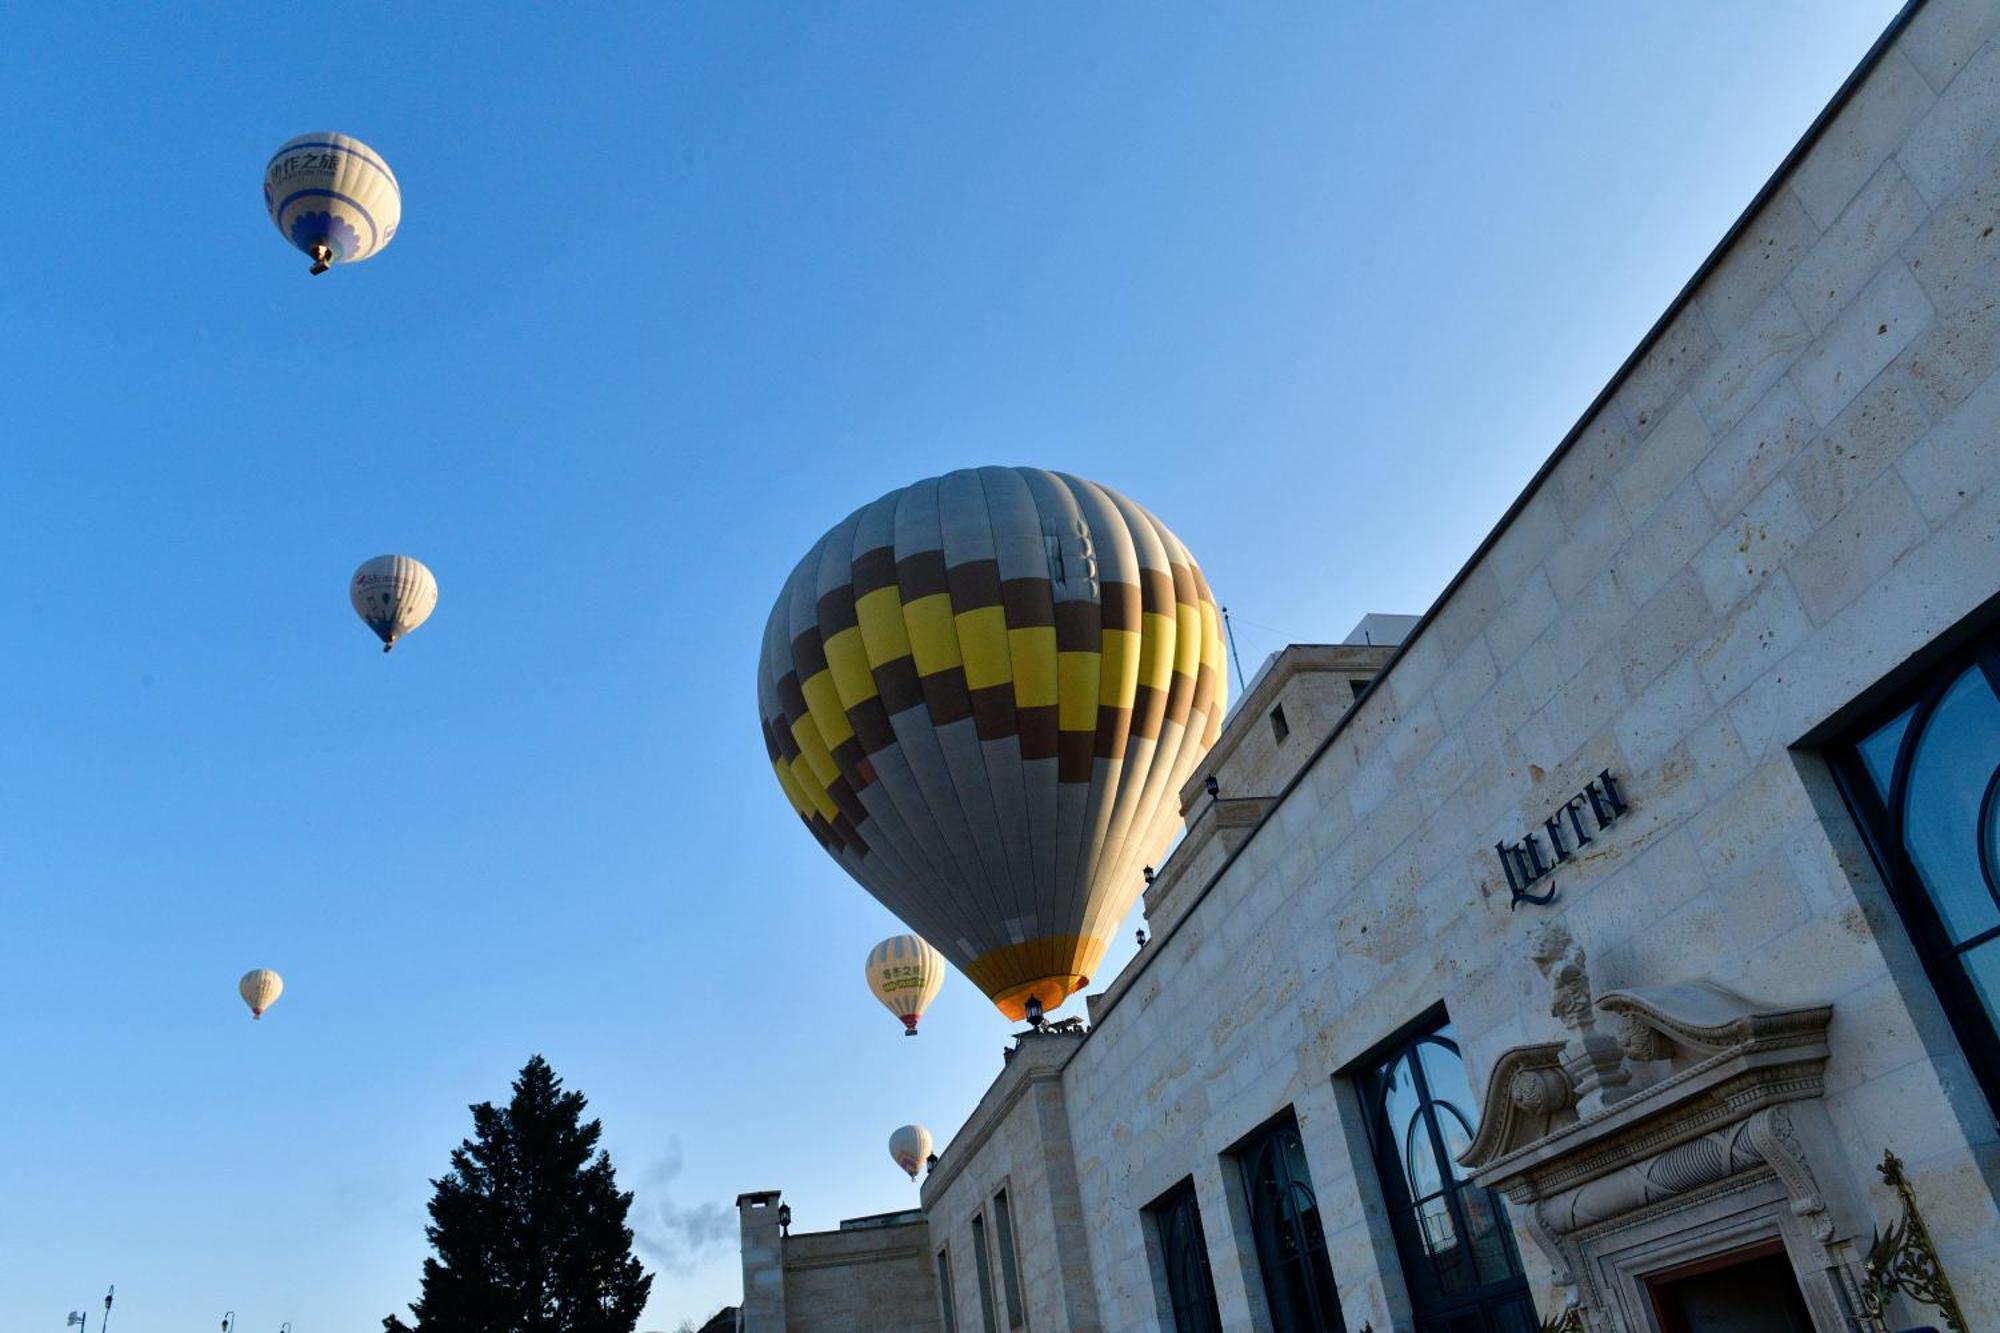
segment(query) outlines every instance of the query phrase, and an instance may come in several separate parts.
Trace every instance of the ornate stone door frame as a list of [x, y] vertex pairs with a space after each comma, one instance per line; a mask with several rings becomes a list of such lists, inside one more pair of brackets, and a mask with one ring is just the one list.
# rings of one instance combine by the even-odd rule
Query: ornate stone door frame
[[[1826, 1333], [1851, 1333], [1854, 1296], [1847, 1262], [1810, 1234], [1814, 1221], [1794, 1213], [1794, 1200], [1775, 1171], [1758, 1162], [1743, 1171], [1639, 1208], [1633, 1212], [1568, 1234], [1558, 1241], [1580, 1271], [1572, 1294], [1591, 1328], [1654, 1330], [1652, 1279], [1695, 1262], [1752, 1250], [1774, 1240], [1782, 1244], [1816, 1327]], [[1592, 1306], [1606, 1318], [1593, 1318]]]
[[1533, 956], [1556, 986], [1555, 1013], [1571, 1031], [1567, 1040], [1514, 1047], [1498, 1058], [1488, 1079], [1478, 1137], [1461, 1158], [1479, 1184], [1502, 1189], [1536, 1238], [1586, 1327], [1597, 1333], [1655, 1329], [1647, 1276], [1775, 1239], [1781, 1240], [1817, 1327], [1825, 1333], [1849, 1333], [1856, 1306], [1858, 1259], [1852, 1240], [1860, 1192], [1834, 1141], [1821, 1104], [1830, 1005], [1773, 1010], [1707, 982], [1590, 994], [1583, 952], [1558, 925], [1539, 934]]

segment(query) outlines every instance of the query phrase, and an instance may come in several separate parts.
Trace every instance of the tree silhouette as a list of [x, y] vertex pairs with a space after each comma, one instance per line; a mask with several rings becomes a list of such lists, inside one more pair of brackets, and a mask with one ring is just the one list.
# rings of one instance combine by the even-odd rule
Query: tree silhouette
[[647, 1301], [652, 1280], [631, 1252], [633, 1233], [625, 1221], [634, 1195], [618, 1191], [609, 1155], [598, 1150], [601, 1122], [581, 1120], [587, 1099], [579, 1092], [566, 1091], [546, 1061], [538, 1054], [521, 1070], [507, 1106], [473, 1105], [474, 1135], [453, 1151], [450, 1172], [435, 1182], [426, 1234], [436, 1254], [424, 1260], [421, 1298], [412, 1304], [413, 1326], [392, 1315], [382, 1321], [387, 1333], [632, 1333]]

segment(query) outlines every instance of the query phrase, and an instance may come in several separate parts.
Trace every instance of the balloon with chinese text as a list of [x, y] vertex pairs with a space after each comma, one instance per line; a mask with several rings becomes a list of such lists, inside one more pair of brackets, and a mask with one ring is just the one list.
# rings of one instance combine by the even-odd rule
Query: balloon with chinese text
[[300, 135], [281, 146], [267, 164], [262, 188], [268, 214], [289, 243], [313, 259], [310, 272], [317, 275], [333, 265], [356, 263], [381, 251], [393, 239], [400, 224], [400, 183], [380, 156], [358, 139], [332, 131]]
[[937, 950], [915, 935], [903, 934], [884, 940], [870, 951], [865, 967], [865, 977], [872, 993], [893, 1014], [901, 1020], [907, 1036], [916, 1036], [920, 1017], [941, 990], [945, 975], [945, 960]]

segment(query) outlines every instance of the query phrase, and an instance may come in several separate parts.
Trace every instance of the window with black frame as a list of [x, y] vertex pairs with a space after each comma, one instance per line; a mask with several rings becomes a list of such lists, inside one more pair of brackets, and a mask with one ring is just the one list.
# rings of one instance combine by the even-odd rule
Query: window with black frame
[[1990, 635], [1943, 662], [1922, 681], [1865, 720], [1830, 756], [1914, 945], [1991, 1105], [2000, 1110], [2000, 891], [2000, 637]]
[[1171, 1306], [1171, 1327], [1174, 1333], [1222, 1333], [1222, 1326], [1196, 1195], [1191, 1179], [1182, 1182], [1148, 1209], [1155, 1227]]
[[1344, 1333], [1344, 1323], [1336, 1294], [1319, 1211], [1296, 1122], [1289, 1113], [1239, 1150], [1251, 1226], [1274, 1333]]
[[1415, 1333], [1535, 1333], [1538, 1323], [1500, 1196], [1467, 1180], [1455, 1162], [1476, 1133], [1479, 1106], [1473, 1099], [1460, 1052], [1448, 1025], [1442, 1022], [1381, 1052], [1361, 1082], [1370, 1139], [1415, 1314]]
[[995, 1194], [993, 1203], [1000, 1256], [1003, 1295], [1009, 1329], [1020, 1329], [1024, 1323], [1024, 1301], [1019, 1276], [1009, 1199], [1006, 1190], [1002, 1189]]
[[983, 1333], [997, 1333], [992, 1277], [983, 1215], [975, 1214], [971, 1221], [971, 1234], [974, 1253], [982, 1328]]
[[957, 1333], [956, 1313], [949, 1250], [948, 1246], [936, 1252], [936, 1261], [939, 1289], [943, 1318], [944, 1333]]

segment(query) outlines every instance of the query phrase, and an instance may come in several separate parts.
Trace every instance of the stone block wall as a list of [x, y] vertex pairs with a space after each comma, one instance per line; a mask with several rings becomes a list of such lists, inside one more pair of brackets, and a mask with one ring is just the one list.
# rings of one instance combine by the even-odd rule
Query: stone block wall
[[[1220, 877], [1199, 885], [1173, 938], [1153, 944], [1061, 1076], [1100, 1315], [1105, 1328], [1161, 1328], [1140, 1209], [1185, 1177], [1194, 1179], [1227, 1324], [1254, 1323], [1259, 1279], [1240, 1232], [1228, 1147], [1286, 1106], [1297, 1114], [1326, 1222], [1348, 1326], [1405, 1327], [1409, 1310], [1344, 1070], [1442, 1001], [1477, 1077], [1506, 1046], [1560, 1035], [1523, 941], [1531, 925], [1558, 914], [1587, 949], [1602, 989], [1706, 978], [1771, 1004], [1834, 1004], [1826, 1111], [1875, 1222], [1898, 1211], [1867, 1168], [1891, 1147], [1905, 1158], [1974, 1327], [2000, 1326], [2000, 1137], [1815, 747], [1858, 699], [2000, 594], [2000, 8], [1988, 0], [1935, 0], [1919, 10], [1496, 536]], [[1621, 776], [1632, 813], [1555, 877], [1556, 904], [1514, 911], [1493, 845], [1534, 827], [1604, 768]], [[1518, 1237], [1545, 1311], [1553, 1310], [1546, 1266], [1526, 1233]]]
[[923, 1198], [934, 1250], [949, 1247], [957, 1327], [967, 1333], [983, 1328], [972, 1219], [982, 1217], [997, 1329], [1008, 1330], [994, 1198], [1004, 1190], [1009, 1201], [1026, 1328], [1091, 1333], [1122, 1326], [1100, 1322], [1090, 1265], [1091, 1252], [1072, 1150], [1071, 1119], [1064, 1101], [1062, 1068], [1083, 1044], [1080, 1037], [1061, 1035], [1021, 1036], [1000, 1075], [924, 1181]]
[[785, 1333], [920, 1333], [941, 1327], [934, 1266], [926, 1221], [920, 1216], [896, 1224], [857, 1226], [845, 1222], [839, 1231], [795, 1234], [784, 1240]]

